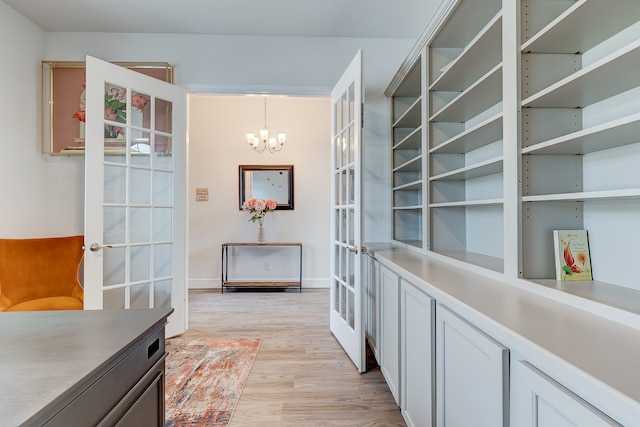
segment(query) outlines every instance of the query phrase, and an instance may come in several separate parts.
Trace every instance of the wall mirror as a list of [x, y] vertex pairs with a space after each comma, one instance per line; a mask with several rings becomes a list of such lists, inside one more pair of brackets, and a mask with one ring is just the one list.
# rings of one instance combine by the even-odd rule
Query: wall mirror
[[294, 209], [294, 190], [293, 165], [239, 165], [239, 208], [241, 209], [244, 202], [252, 198], [269, 199], [275, 200], [277, 204], [276, 210], [287, 210]]

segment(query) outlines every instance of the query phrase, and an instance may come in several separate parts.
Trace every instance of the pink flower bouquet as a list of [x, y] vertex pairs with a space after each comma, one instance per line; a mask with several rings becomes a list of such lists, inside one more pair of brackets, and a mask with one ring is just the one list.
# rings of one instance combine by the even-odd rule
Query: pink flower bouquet
[[257, 219], [261, 224], [266, 214], [267, 213], [276, 210], [277, 202], [274, 200], [268, 199], [264, 200], [262, 199], [252, 198], [245, 201], [242, 206], [243, 211], [249, 212], [251, 214], [250, 221], [255, 222]]

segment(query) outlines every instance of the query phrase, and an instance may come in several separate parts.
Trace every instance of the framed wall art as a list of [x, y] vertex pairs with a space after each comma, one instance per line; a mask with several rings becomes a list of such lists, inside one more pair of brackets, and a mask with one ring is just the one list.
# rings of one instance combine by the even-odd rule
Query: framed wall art
[[[84, 155], [85, 89], [85, 63], [81, 61], [42, 61], [43, 131], [43, 153], [54, 155]], [[115, 64], [169, 83], [173, 83], [173, 67], [167, 63], [147, 63], [115, 62]], [[105, 138], [111, 138], [117, 144], [118, 135], [107, 135], [105, 129]]]
[[239, 165], [239, 208], [242, 210], [243, 203], [251, 198], [272, 199], [277, 202], [276, 210], [290, 210], [294, 209], [294, 175], [293, 165]]

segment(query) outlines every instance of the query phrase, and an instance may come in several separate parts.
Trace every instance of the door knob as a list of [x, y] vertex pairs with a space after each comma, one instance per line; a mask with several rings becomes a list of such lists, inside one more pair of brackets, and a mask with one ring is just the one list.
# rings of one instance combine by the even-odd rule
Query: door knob
[[97, 243], [92, 243], [90, 247], [90, 249], [92, 252], [96, 252], [104, 248], [111, 248], [114, 246], [108, 245], [101, 245]]
[[358, 248], [356, 246], [350, 245], [346, 245], [346, 247], [349, 251], [357, 254], [358, 252]]

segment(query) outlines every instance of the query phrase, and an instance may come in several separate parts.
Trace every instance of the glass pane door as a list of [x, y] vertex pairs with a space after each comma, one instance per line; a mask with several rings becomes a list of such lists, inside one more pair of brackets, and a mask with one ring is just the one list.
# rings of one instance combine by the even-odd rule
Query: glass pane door
[[174, 314], [169, 319], [167, 335], [182, 333], [186, 328], [186, 263], [184, 239], [186, 235], [185, 164], [185, 91], [156, 79], [88, 57], [87, 66], [86, 217], [85, 240], [90, 245], [85, 257], [85, 290], [88, 309], [120, 309], [174, 307]]
[[364, 370], [364, 336], [361, 283], [361, 226], [360, 189], [361, 163], [360, 159], [362, 94], [361, 85], [361, 52], [359, 52], [332, 92], [332, 172], [333, 192], [332, 215], [333, 241], [330, 326], [331, 330], [360, 371]]

